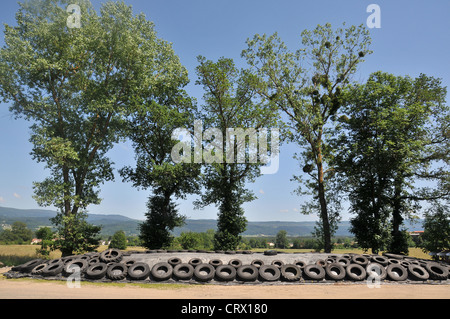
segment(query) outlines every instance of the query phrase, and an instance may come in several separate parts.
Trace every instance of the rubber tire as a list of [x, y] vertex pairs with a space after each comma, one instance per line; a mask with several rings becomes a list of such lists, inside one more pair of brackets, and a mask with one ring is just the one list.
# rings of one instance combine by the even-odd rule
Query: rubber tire
[[[387, 275], [391, 280], [396, 281], [402, 281], [406, 280], [408, 276], [408, 272], [407, 269], [399, 264], [391, 264], [386, 268], [387, 274]], [[394, 270], [400, 270], [401, 274], [399, 275], [397, 271]]]
[[341, 257], [336, 259], [336, 263], [340, 264], [341, 265], [345, 268], [351, 263], [349, 258], [343, 257]]
[[265, 252], [264, 250], [264, 255], [270, 256], [274, 256], [277, 255], [277, 251], [275, 250], [266, 250]]
[[209, 261], [209, 265], [210, 264], [215, 267], [217, 268], [218, 266], [223, 265], [223, 261], [219, 259], [212, 259]]
[[251, 265], [252, 265], [258, 268], [258, 269], [262, 266], [264, 265], [264, 261], [263, 261], [259, 259], [254, 259], [256, 260], [252, 260]]
[[390, 259], [395, 259], [400, 260], [404, 259], [404, 257], [406, 256], [397, 254], [389, 253], [383, 253], [382, 255]]
[[354, 255], [352, 258], [352, 262], [356, 264], [358, 264], [364, 267], [367, 266], [368, 262], [369, 264], [369, 259], [362, 255]]
[[64, 269], [63, 271], [64, 275], [69, 276], [75, 272], [73, 269], [71, 269], [73, 266], [74, 265], [78, 266], [80, 270], [80, 273], [83, 273], [88, 267], [88, 261], [84, 259], [75, 259], [70, 262], [66, 264], [65, 263]]
[[[110, 264], [107, 269], [106, 276], [110, 279], [115, 281], [117, 280], [121, 280], [125, 279], [127, 275], [127, 271], [128, 267], [123, 263], [120, 263], [116, 262]], [[121, 273], [118, 273], [114, 272], [118, 269], [122, 270], [119, 272]]]
[[[193, 277], [194, 273], [194, 266], [188, 263], [179, 263], [181, 264], [177, 264], [173, 269], [173, 276], [180, 280], [189, 280]], [[183, 270], [187, 269], [187, 271], [185, 271]]]
[[412, 279], [422, 281], [428, 280], [430, 277], [430, 275], [428, 271], [423, 267], [418, 265], [412, 264], [411, 263], [408, 267], [408, 271]]
[[244, 281], [254, 281], [258, 278], [259, 272], [258, 268], [252, 265], [243, 265], [239, 267], [236, 272], [237, 273], [237, 277]]
[[303, 261], [295, 261], [297, 262], [293, 263], [301, 269], [304, 269], [307, 265], [307, 263]]
[[41, 275], [43, 274], [43, 270], [49, 265], [45, 263], [42, 263], [38, 265], [31, 270], [31, 274], [34, 275]]
[[162, 281], [170, 279], [173, 273], [173, 267], [167, 262], [159, 262], [152, 267], [151, 274], [154, 279], [158, 281]]
[[220, 281], [233, 281], [236, 277], [237, 273], [236, 268], [230, 265], [221, 265], [217, 267], [215, 273], [216, 278]]
[[107, 263], [118, 263], [122, 260], [123, 256], [123, 254], [119, 249], [111, 248], [112, 249], [108, 249], [102, 252], [99, 257], [102, 262]]
[[192, 265], [194, 268], [199, 265], [203, 263], [203, 261], [199, 258], [193, 258], [189, 260], [188, 263]]
[[300, 279], [302, 275], [302, 270], [298, 266], [291, 264], [286, 264], [282, 266], [280, 270], [281, 274], [281, 278], [285, 280], [290, 282], [300, 280]]
[[167, 262], [173, 267], [174, 267], [178, 264], [181, 264], [182, 262], [182, 260], [180, 258], [176, 257], [171, 257], [173, 258], [169, 258]]
[[321, 259], [317, 260], [315, 263], [317, 266], [324, 267], [328, 264], [327, 263], [325, 260]]
[[448, 268], [445, 267], [436, 263], [430, 262], [426, 264], [425, 268], [428, 272], [430, 276], [431, 279], [436, 280], [445, 280], [449, 277], [449, 272]]
[[[197, 280], [202, 282], [206, 282], [211, 280], [214, 278], [216, 269], [212, 265], [205, 263], [196, 266], [194, 270], [194, 275]], [[206, 273], [205, 274], [205, 270], [207, 269]]]
[[239, 259], [234, 259], [230, 260], [228, 264], [236, 268], [237, 269], [243, 265], [241, 260]]
[[379, 278], [381, 280], [382, 280], [386, 279], [387, 275], [386, 269], [384, 265], [374, 262], [370, 262], [366, 267], [366, 271], [367, 277], [371, 276], [372, 272], [376, 273], [372, 276], [378, 276], [378, 273], [372, 269], [375, 267], [378, 267], [380, 273]]
[[54, 263], [49, 265], [45, 268], [42, 271], [42, 275], [45, 276], [55, 276], [59, 274], [63, 271], [65, 265], [61, 262], [59, 263]]
[[339, 263], [335, 262], [332, 263], [328, 264], [327, 264], [325, 268], [326, 276], [327, 276], [332, 280], [342, 280], [344, 279], [346, 275], [346, 271], [343, 265]]
[[150, 267], [147, 263], [143, 262], [135, 262], [130, 267], [129, 265], [127, 273], [131, 280], [145, 280], [150, 275], [150, 271], [151, 271]]
[[388, 266], [389, 262], [389, 258], [388, 258], [384, 256], [375, 255], [371, 257], [371, 261], [375, 263], [377, 263], [383, 266]]
[[276, 281], [280, 279], [281, 273], [280, 269], [276, 266], [272, 265], [262, 265], [259, 269], [259, 275], [262, 281]]
[[91, 264], [86, 270], [85, 276], [90, 279], [96, 280], [104, 278], [106, 275], [106, 271], [107, 273], [108, 266], [106, 263], [98, 262], [99, 263]]
[[318, 265], [313, 264], [309, 264], [303, 269], [304, 273], [309, 279], [314, 280], [323, 280], [326, 274], [324, 267], [322, 267]]
[[17, 267], [20, 270], [17, 270], [23, 273], [29, 273], [37, 266], [45, 262], [43, 259], [33, 259]]
[[[367, 274], [365, 268], [359, 264], [351, 264], [346, 267], [346, 272], [347, 276], [350, 280], [357, 281], [361, 281], [365, 279]], [[354, 272], [355, 270], [356, 268], [358, 273], [359, 270], [359, 274]]]
[[281, 268], [285, 263], [283, 261], [279, 260], [273, 260], [271, 264], [281, 269]]

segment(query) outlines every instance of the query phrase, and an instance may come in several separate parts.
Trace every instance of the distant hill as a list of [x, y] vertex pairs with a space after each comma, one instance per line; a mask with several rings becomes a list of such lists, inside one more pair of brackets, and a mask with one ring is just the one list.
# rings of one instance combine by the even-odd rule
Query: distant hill
[[[26, 210], [3, 207], [0, 207], [0, 228], [4, 225], [10, 225], [16, 221], [21, 221], [27, 224], [28, 228], [34, 231], [43, 226], [52, 227], [50, 219], [56, 215], [56, 212], [51, 210], [46, 210], [32, 209]], [[120, 215], [92, 214], [88, 214], [87, 222], [96, 225], [102, 225], [103, 227], [101, 233], [103, 235], [111, 235], [119, 230], [123, 230], [128, 236], [139, 235], [138, 225], [140, 221]]]
[[[261, 222], [249, 221], [247, 226], [247, 230], [242, 234], [245, 236], [275, 236], [281, 230], [285, 230], [289, 236], [310, 236], [314, 229], [315, 222], [306, 221], [302, 222], [267, 221]], [[177, 237], [182, 232], [186, 232], [190, 231], [197, 232], [204, 232], [209, 229], [217, 230], [217, 225], [216, 220], [187, 220], [185, 226], [174, 229], [174, 233]], [[344, 221], [339, 224], [339, 228], [335, 235], [338, 236], [353, 236], [348, 230], [349, 228], [349, 221]]]
[[[289, 236], [310, 236], [315, 227], [315, 222], [306, 221], [302, 222], [291, 222], [273, 221], [255, 222], [250, 221], [247, 226], [247, 230], [242, 234], [245, 236], [276, 236], [279, 230], [286, 230]], [[55, 216], [56, 212], [51, 210], [29, 209], [29, 210], [0, 207], [0, 229], [5, 225], [10, 225], [16, 221], [21, 221], [27, 224], [28, 227], [34, 231], [43, 226], [53, 227], [49, 219]], [[142, 221], [134, 219], [121, 215], [93, 214], [89, 214], [87, 219], [89, 223], [103, 226], [101, 234], [109, 236], [119, 230], [123, 230], [127, 236], [134, 236], [139, 234], [138, 226]], [[183, 232], [204, 232], [210, 229], [217, 230], [217, 224], [216, 220], [210, 219], [200, 219], [198, 220], [188, 219], [183, 227], [174, 228], [173, 235], [178, 236]], [[342, 221], [339, 226], [335, 236], [353, 236], [349, 231], [350, 225], [350, 221]], [[412, 225], [405, 221], [405, 225], [409, 231], [418, 230], [422, 230], [422, 220]]]

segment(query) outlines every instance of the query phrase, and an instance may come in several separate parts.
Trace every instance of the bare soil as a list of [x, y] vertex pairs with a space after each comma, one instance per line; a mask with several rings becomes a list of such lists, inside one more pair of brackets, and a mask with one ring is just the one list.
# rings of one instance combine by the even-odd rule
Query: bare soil
[[[0, 299], [450, 299], [450, 286], [433, 284], [383, 284], [378, 288], [370, 288], [363, 284], [349, 284], [345, 283], [335, 284], [272, 285], [224, 285], [188, 285], [184, 287], [177, 285], [170, 287], [170, 285], [149, 285], [145, 287], [133, 285], [116, 286], [104, 284], [98, 285], [82, 282], [80, 288], [69, 288], [65, 282], [40, 281], [25, 279], [6, 279], [1, 275], [0, 280]], [[10, 270], [7, 268], [0, 269], [0, 274]]]

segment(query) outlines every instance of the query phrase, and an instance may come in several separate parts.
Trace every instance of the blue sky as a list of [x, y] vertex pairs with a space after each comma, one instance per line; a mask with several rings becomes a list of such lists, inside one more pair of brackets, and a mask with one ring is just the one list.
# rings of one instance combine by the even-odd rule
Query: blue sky
[[[125, 0], [127, 4], [132, 5], [136, 14], [142, 12], [155, 24], [159, 36], [172, 43], [175, 51], [189, 72], [191, 82], [186, 89], [190, 95], [197, 98], [200, 104], [203, 93], [200, 87], [194, 85], [198, 54], [213, 60], [223, 57], [233, 58], [239, 67], [246, 67], [239, 54], [245, 47], [245, 40], [257, 33], [277, 33], [293, 51], [300, 46], [300, 33], [305, 29], [312, 29], [318, 24], [330, 23], [335, 27], [341, 26], [344, 21], [348, 25], [365, 23], [370, 14], [365, 11], [370, 3], [379, 4], [381, 11], [381, 28], [370, 29], [373, 53], [360, 68], [353, 80], [364, 82], [372, 71], [382, 70], [397, 75], [417, 76], [421, 73], [441, 78], [444, 86], [448, 86], [450, 79], [449, 55], [450, 49], [450, 0], [420, 1], [386, 1], [342, 0], [320, 1], [214, 0]], [[42, 181], [49, 173], [42, 164], [35, 163], [30, 157], [31, 145], [29, 141], [29, 123], [23, 120], [14, 120], [8, 110], [8, 104], [0, 104], [0, 206], [19, 208], [39, 208], [32, 198], [32, 181]], [[270, 220], [293, 221], [316, 220], [316, 216], [304, 216], [299, 213], [299, 208], [305, 199], [292, 194], [297, 185], [289, 180], [301, 171], [292, 155], [297, 150], [295, 145], [284, 145], [280, 154], [280, 168], [277, 174], [263, 176], [250, 186], [259, 199], [245, 205], [246, 216], [249, 221], [265, 221]], [[102, 204], [88, 207], [91, 213], [120, 214], [138, 219], [144, 219], [145, 207], [149, 191], [138, 191], [125, 182], [116, 174], [116, 181], [104, 185], [101, 192]], [[117, 169], [134, 163], [133, 147], [126, 143], [115, 147], [109, 154]], [[180, 202], [179, 208], [181, 213], [192, 219], [217, 218], [217, 209], [213, 206], [194, 211], [191, 203], [194, 198]], [[14, 15], [18, 8], [17, 1], [1, 0], [0, 22], [15, 25]], [[92, 1], [97, 9], [103, 1]], [[0, 45], [3, 45], [3, 23], [0, 38]], [[343, 211], [343, 219], [348, 219], [349, 215]]]

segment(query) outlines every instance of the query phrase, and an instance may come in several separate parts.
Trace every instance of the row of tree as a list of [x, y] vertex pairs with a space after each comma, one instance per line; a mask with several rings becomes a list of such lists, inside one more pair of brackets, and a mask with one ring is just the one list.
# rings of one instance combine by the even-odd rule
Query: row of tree
[[[302, 47], [291, 52], [277, 35], [256, 35], [248, 41], [241, 57], [249, 64], [247, 69], [239, 70], [231, 59], [221, 58], [215, 62], [199, 56], [196, 83], [204, 88], [204, 103], [200, 108], [184, 89], [189, 81], [187, 72], [169, 43], [157, 37], [153, 24], [142, 14], [134, 15], [131, 8], [123, 3], [105, 2], [98, 15], [88, 0], [79, 1], [81, 12], [81, 28], [68, 28], [65, 0], [23, 2], [16, 16], [17, 26], [5, 25], [5, 44], [0, 53], [0, 94], [15, 116], [31, 121], [32, 158], [46, 164], [52, 175], [43, 181], [34, 183], [34, 197], [41, 206], [56, 206], [60, 213], [53, 220], [59, 235], [53, 246], [65, 255], [92, 248], [94, 236], [101, 230], [85, 222], [87, 206], [100, 203], [99, 192], [103, 183], [114, 180], [113, 163], [106, 153], [117, 143], [129, 138], [135, 150], [136, 164], [119, 169], [121, 177], [138, 188], [151, 190], [147, 206], [146, 221], [140, 226], [141, 238], [148, 249], [168, 246], [173, 238], [169, 231], [185, 222], [174, 202], [191, 194], [198, 194], [197, 208], [213, 204], [218, 207], [218, 228], [213, 241], [215, 249], [236, 249], [247, 223], [242, 205], [256, 198], [246, 186], [260, 175], [261, 162], [229, 163], [227, 156], [237, 157], [237, 147], [227, 148], [227, 128], [279, 128], [282, 142], [297, 142], [301, 152], [298, 156], [304, 175], [293, 178], [301, 183], [300, 194], [308, 193], [312, 200], [302, 207], [304, 213], [318, 213], [320, 220], [316, 232], [324, 251], [331, 252], [333, 234], [340, 216], [342, 198], [348, 193], [352, 211], [357, 215], [352, 222], [354, 232], [360, 242], [377, 252], [388, 246], [392, 252], [404, 252], [404, 237], [401, 231], [402, 221], [420, 202], [448, 198], [450, 188], [448, 167], [449, 111], [445, 103], [446, 90], [438, 79], [424, 75], [415, 78], [394, 76], [383, 72], [373, 73], [365, 84], [352, 83], [351, 78], [370, 51], [371, 38], [365, 26], [333, 29], [329, 23], [301, 33]], [[173, 149], [178, 141], [172, 140], [174, 129], [186, 127], [203, 147], [203, 154], [182, 151], [184, 162], [173, 161]], [[192, 127], [196, 119], [202, 122], [201, 130], [215, 128], [215, 133], [198, 137]], [[417, 184], [418, 178], [430, 181], [426, 188]], [[215, 160], [203, 163], [205, 157]]]

